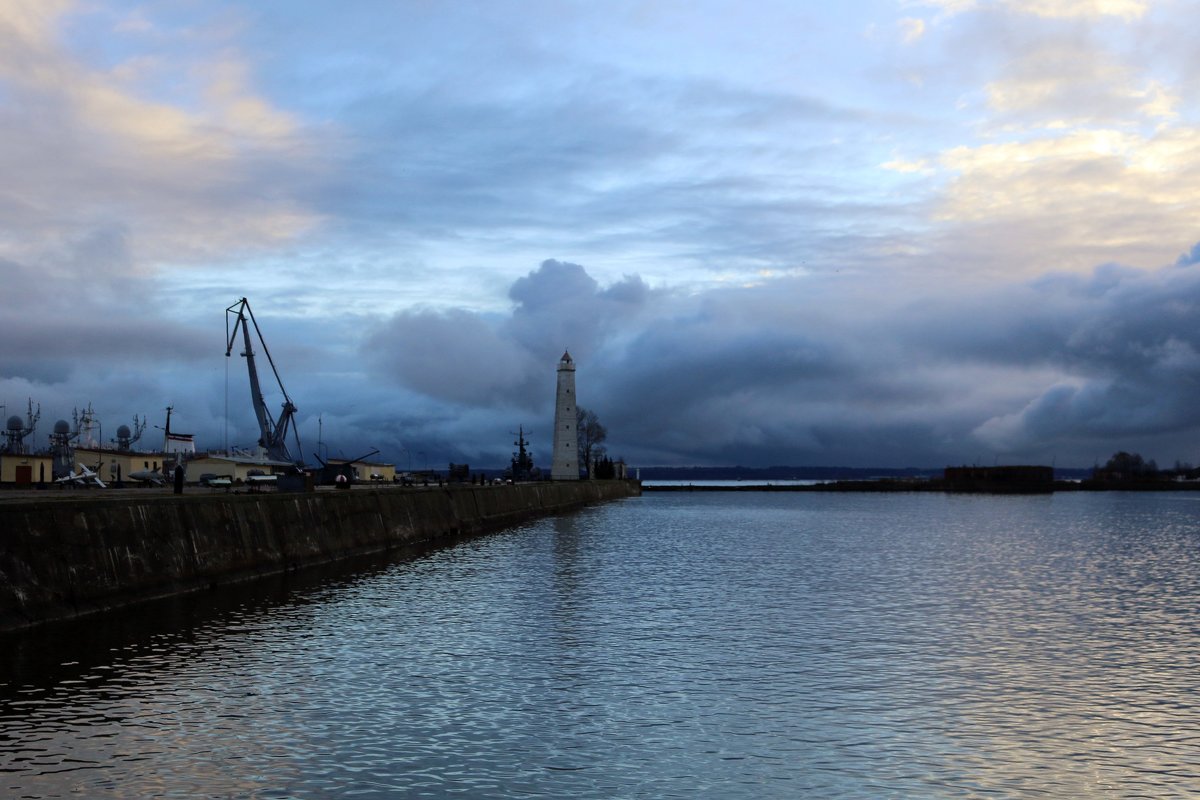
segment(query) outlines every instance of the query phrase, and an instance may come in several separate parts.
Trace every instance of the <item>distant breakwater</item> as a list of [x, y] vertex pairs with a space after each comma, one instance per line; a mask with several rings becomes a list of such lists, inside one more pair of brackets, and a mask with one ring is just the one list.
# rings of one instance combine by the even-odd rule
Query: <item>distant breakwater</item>
[[954, 485], [939, 479], [922, 480], [916, 479], [881, 479], [876, 480], [834, 481], [810, 484], [776, 484], [764, 483], [726, 484], [675, 484], [665, 485], [643, 484], [643, 492], [869, 492], [877, 493], [920, 492], [978, 494], [1043, 494], [1055, 492], [1094, 491], [1200, 491], [1200, 481], [1137, 480], [1115, 481], [1086, 480], [1080, 481], [1053, 481], [1035, 484], [1023, 483], [981, 482], [969, 485]]
[[580, 481], [499, 486], [454, 486], [423, 489], [377, 488], [301, 493], [228, 494], [224, 493], [107, 497], [101, 492], [58, 494], [0, 502], [0, 631], [71, 618], [158, 597], [163, 597], [404, 546], [485, 533], [544, 516], [571, 511], [585, 505], [639, 495], [640, 487], [636, 481]]
[[680, 484], [658, 485], [651, 483], [644, 484], [642, 488], [646, 492], [916, 492], [945, 491], [944, 487], [940, 485], [935, 486], [933, 481], [907, 480], [885, 480], [837, 481], [810, 484], [768, 483], [705, 484]]

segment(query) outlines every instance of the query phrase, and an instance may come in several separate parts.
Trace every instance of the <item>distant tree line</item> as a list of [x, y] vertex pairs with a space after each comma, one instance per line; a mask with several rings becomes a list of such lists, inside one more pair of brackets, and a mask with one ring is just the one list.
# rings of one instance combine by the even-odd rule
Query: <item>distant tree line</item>
[[1093, 468], [1092, 478], [1099, 481], [1164, 480], [1180, 479], [1195, 480], [1200, 479], [1200, 470], [1187, 462], [1176, 461], [1173, 468], [1161, 470], [1153, 459], [1147, 460], [1138, 453], [1119, 451], [1112, 456], [1103, 466], [1097, 465]]
[[1147, 461], [1138, 453], [1129, 453], [1125, 451], [1119, 451], [1112, 456], [1103, 467], [1098, 466], [1093, 469], [1093, 478], [1100, 480], [1124, 480], [1149, 478], [1158, 476], [1159, 471], [1154, 460]]

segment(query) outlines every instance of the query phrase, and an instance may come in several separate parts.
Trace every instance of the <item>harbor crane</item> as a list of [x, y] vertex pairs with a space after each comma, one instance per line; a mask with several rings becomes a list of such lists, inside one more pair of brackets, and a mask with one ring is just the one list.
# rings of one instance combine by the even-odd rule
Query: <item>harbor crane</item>
[[[300, 464], [292, 457], [287, 445], [287, 437], [290, 430], [295, 440], [297, 453], [301, 452], [299, 438], [294, 419], [297, 409], [286, 392], [247, 299], [243, 298], [226, 309], [227, 343], [226, 357], [230, 357], [240, 327], [243, 336], [244, 350], [241, 354], [247, 363], [252, 400], [260, 431], [259, 445], [271, 460]], [[250, 325], [254, 327], [258, 340], [267, 359], [284, 400], [278, 422], [273, 418], [265, 403], [261, 388], [249, 329]]]

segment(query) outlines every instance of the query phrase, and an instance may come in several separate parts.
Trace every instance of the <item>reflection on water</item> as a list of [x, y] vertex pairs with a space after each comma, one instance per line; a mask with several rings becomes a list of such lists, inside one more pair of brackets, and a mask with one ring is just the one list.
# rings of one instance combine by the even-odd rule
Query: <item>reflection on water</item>
[[1, 640], [7, 656], [0, 682], [0, 797], [442, 797], [800, 797], [1180, 797], [1200, 793], [1200, 714], [1192, 703], [1200, 677], [1200, 496], [1073, 494], [1029, 498], [705, 493], [650, 495], [423, 554], [273, 581]]

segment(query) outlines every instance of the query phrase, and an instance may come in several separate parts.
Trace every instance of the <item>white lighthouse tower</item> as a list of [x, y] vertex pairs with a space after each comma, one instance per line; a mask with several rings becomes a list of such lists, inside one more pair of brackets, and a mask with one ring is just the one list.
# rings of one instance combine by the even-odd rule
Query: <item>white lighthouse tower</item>
[[578, 444], [577, 427], [577, 409], [575, 395], [575, 365], [569, 353], [565, 351], [557, 367], [557, 384], [553, 444], [553, 461], [550, 475], [553, 480], [579, 480], [579, 475], [577, 450]]

